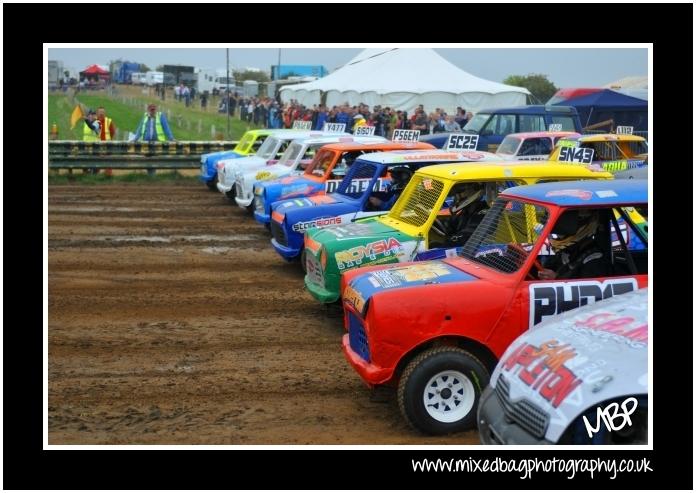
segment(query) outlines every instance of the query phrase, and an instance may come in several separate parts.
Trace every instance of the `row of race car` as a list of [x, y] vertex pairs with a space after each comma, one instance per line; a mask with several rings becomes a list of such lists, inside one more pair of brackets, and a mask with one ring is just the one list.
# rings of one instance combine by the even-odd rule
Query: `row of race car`
[[[299, 260], [306, 274], [304, 280], [308, 292], [321, 303], [341, 303], [344, 314], [343, 354], [368, 387], [396, 387], [399, 408], [410, 426], [427, 434], [444, 434], [478, 427], [482, 443], [644, 443], [647, 436], [647, 370], [648, 200], [647, 179], [616, 179], [621, 173], [647, 178], [647, 146], [641, 136], [608, 134], [582, 135], [565, 131], [508, 135], [496, 154], [476, 150], [477, 135], [447, 134], [441, 150], [419, 139], [418, 131], [397, 131], [392, 141], [371, 135], [369, 128], [361, 135], [297, 130], [250, 130], [241, 140], [248, 157], [239, 150], [202, 156], [200, 179], [255, 215], [256, 220], [270, 230], [272, 247], [287, 261]], [[631, 426], [614, 429], [600, 408], [625, 402], [631, 398]], [[526, 139], [553, 141], [547, 156], [532, 145], [521, 155]]]

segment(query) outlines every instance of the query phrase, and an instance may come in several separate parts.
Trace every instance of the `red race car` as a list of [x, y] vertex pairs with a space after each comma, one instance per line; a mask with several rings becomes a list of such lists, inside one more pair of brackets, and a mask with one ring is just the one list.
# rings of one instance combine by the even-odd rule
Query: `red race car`
[[[511, 188], [502, 193], [457, 256], [438, 261], [404, 263], [394, 267], [375, 266], [346, 271], [341, 284], [346, 331], [342, 341], [344, 356], [369, 386], [389, 385], [398, 387], [398, 400], [403, 416], [413, 427], [429, 434], [448, 433], [474, 427], [478, 401], [499, 358], [515, 338], [539, 322], [567, 310], [648, 286], [647, 207], [647, 182], [643, 180], [557, 182]], [[558, 404], [574, 390], [562, 365], [555, 365], [553, 354], [538, 355], [549, 364], [535, 366], [534, 384]]]

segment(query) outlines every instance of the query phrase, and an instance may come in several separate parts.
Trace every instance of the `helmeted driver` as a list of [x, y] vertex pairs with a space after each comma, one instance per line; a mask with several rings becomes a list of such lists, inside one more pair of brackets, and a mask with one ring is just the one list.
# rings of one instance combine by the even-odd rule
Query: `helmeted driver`
[[372, 207], [377, 210], [390, 210], [391, 208], [407, 185], [413, 173], [408, 167], [400, 166], [390, 170], [391, 182], [386, 194], [386, 198], [383, 199], [373, 195], [369, 197], [369, 201]]
[[482, 220], [489, 206], [485, 198], [485, 185], [480, 183], [465, 183], [457, 187], [452, 200], [452, 204], [449, 209], [450, 215], [445, 220], [437, 219], [431, 228], [445, 239], [445, 246], [462, 245], [470, 236]]
[[597, 234], [600, 226], [599, 211], [585, 210], [570, 210], [563, 213], [555, 225], [549, 240], [555, 256], [550, 257], [550, 262], [538, 271], [538, 278], [542, 280], [600, 277], [609, 273], [609, 262], [597, 239]]

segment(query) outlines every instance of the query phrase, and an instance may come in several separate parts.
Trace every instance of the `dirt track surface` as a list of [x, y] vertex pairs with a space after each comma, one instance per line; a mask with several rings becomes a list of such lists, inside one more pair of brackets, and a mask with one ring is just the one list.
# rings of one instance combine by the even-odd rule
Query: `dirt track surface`
[[286, 263], [271, 249], [268, 233], [242, 210], [202, 185], [127, 185], [55, 186], [49, 187], [49, 444], [448, 444], [479, 443], [475, 431], [444, 437], [428, 437], [411, 430], [402, 419], [394, 398], [381, 402], [370, 399], [370, 392], [344, 359], [339, 345], [343, 330], [339, 311], [327, 311], [304, 292], [300, 265]]

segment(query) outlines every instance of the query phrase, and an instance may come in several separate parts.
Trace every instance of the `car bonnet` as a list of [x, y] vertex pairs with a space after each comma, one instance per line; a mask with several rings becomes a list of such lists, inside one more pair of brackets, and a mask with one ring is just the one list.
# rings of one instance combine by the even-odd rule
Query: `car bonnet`
[[[509, 401], [513, 403], [525, 400], [548, 416], [547, 440], [557, 441], [569, 424], [588, 409], [605, 401], [626, 396], [648, 394], [648, 369], [647, 288], [613, 297], [601, 302], [575, 309], [541, 323], [515, 340], [503, 355], [491, 378], [491, 384], [497, 386], [502, 374], [509, 389]], [[590, 413], [590, 422], [594, 427], [596, 414]]]

